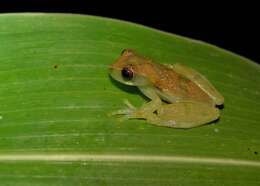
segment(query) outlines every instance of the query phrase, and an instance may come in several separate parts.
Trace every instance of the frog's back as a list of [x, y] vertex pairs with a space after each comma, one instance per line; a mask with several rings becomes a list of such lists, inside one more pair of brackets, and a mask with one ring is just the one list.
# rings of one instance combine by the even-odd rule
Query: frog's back
[[155, 78], [153, 83], [154, 85], [157, 89], [157, 93], [159, 94], [161, 98], [169, 102], [174, 102], [180, 100], [191, 100], [203, 102], [210, 104], [214, 104], [214, 103], [211, 97], [193, 81], [183, 74], [180, 73], [174, 70], [174, 66], [173, 68], [163, 65], [157, 64], [158, 65], [156, 69], [157, 78], [156, 79]]
[[206, 93], [209, 95], [216, 105], [222, 105], [224, 102], [224, 98], [216, 89], [207, 79], [207, 78], [195, 70], [182, 64], [177, 63], [177, 64], [172, 65], [172, 67], [174, 70], [176, 72], [186, 77], [192, 81], [200, 88]]

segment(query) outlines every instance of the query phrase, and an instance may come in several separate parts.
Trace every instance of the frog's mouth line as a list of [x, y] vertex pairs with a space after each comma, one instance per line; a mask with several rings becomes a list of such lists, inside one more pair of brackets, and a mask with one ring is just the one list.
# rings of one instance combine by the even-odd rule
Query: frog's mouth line
[[131, 80], [126, 80], [122, 77], [121, 73], [121, 69], [119, 70], [120, 69], [115, 69], [110, 67], [109, 69], [109, 73], [112, 78], [124, 84], [132, 86], [135, 86]]

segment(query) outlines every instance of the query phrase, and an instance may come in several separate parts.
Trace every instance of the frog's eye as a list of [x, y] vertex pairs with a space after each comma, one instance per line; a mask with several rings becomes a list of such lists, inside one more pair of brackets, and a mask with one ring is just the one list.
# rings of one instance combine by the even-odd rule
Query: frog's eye
[[122, 77], [126, 80], [131, 80], [132, 79], [134, 74], [132, 69], [128, 67], [124, 67], [121, 71]]

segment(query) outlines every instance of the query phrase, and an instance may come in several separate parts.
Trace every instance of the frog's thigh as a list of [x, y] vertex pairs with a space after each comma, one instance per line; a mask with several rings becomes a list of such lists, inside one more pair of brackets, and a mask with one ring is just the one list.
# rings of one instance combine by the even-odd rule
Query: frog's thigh
[[172, 104], [168, 104], [161, 106], [158, 110], [158, 118], [155, 120], [149, 122], [156, 124], [157, 125], [170, 127], [177, 128], [190, 128], [199, 126], [210, 122], [215, 120], [220, 117], [219, 116], [219, 111], [216, 107], [210, 106], [204, 103], [194, 101], [182, 101], [184, 102], [180, 102]]

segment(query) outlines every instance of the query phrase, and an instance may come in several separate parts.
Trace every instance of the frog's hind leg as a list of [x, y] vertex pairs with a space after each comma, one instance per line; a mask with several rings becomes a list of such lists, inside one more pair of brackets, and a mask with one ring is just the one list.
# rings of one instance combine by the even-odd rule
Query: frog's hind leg
[[206, 124], [215, 120], [219, 118], [219, 110], [216, 108], [207, 104], [199, 102], [193, 101], [182, 101], [172, 104], [168, 104], [164, 105], [159, 109], [158, 110], [157, 117], [149, 118], [147, 119], [148, 121], [149, 122], [159, 126], [162, 126], [176, 128], [191, 128], [200, 126]]

